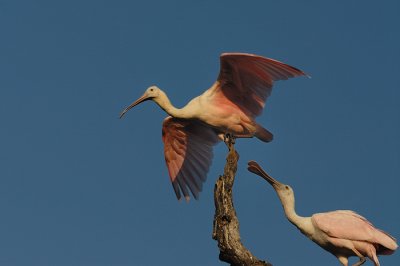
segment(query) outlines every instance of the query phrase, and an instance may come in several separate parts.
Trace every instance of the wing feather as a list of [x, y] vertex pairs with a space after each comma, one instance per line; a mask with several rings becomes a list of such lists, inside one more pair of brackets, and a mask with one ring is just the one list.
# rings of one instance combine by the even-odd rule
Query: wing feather
[[172, 182], [172, 185], [175, 193], [178, 199], [182, 198], [181, 197], [181, 195], [179, 187], [178, 182]]
[[185, 176], [187, 180], [190, 180], [189, 183], [194, 185], [193, 189], [191, 189], [193, 195], [194, 195], [196, 199], [198, 195], [198, 193], [202, 191], [202, 185], [201, 180], [200, 182], [197, 178], [196, 179], [192, 173], [183, 168], [181, 170], [181, 174], [184, 178]]
[[176, 179], [183, 194], [185, 198], [186, 199], [188, 200], [190, 198], [188, 188], [187, 190], [187, 185], [184, 178], [178, 178]]
[[[312, 222], [321, 230], [331, 237], [359, 241], [363, 241], [378, 244], [387, 249], [394, 250], [398, 247], [394, 238], [388, 234], [376, 228], [364, 217], [352, 211], [346, 210], [339, 210], [325, 213], [317, 213], [312, 216]], [[386, 249], [382, 249], [383, 252]]]
[[220, 58], [220, 73], [216, 82], [207, 92], [216, 97], [216, 99], [222, 96], [235, 104], [244, 112], [254, 117], [260, 115], [264, 107], [266, 100], [271, 93], [274, 81], [282, 80], [307, 74], [298, 69], [278, 61], [251, 54], [237, 53], [223, 53]]
[[204, 183], [206, 180], [207, 174], [210, 163], [211, 165], [212, 154], [206, 153], [203, 159], [196, 158], [196, 157], [195, 153], [198, 152], [194, 149], [190, 149], [186, 155], [185, 162], [187, 164], [187, 168], [190, 169], [194, 176], [195, 176]]
[[191, 154], [187, 154], [185, 160], [186, 166], [189, 170], [190, 168], [190, 173], [197, 179], [201, 181], [201, 182], [205, 182], [206, 180], [206, 174], [202, 167], [199, 166], [198, 163], [201, 163], [195, 159]]
[[167, 117], [163, 122], [162, 137], [164, 144], [164, 154], [170, 178], [177, 198], [180, 199], [182, 194], [188, 200], [190, 197], [189, 190], [197, 200], [202, 188], [202, 183], [206, 181], [207, 174], [212, 161], [213, 153], [212, 148], [219, 140], [213, 129], [193, 120], [185, 120], [171, 117]]

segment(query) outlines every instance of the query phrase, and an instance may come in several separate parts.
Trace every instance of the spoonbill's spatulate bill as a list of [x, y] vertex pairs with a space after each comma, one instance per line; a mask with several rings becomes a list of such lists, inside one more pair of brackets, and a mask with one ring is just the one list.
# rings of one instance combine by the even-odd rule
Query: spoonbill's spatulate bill
[[275, 190], [282, 203], [285, 214], [290, 222], [296, 226], [301, 232], [314, 242], [338, 258], [341, 263], [346, 266], [348, 265], [348, 257], [353, 256], [361, 258], [354, 266], [358, 266], [362, 264], [366, 261], [365, 256], [373, 261], [375, 266], [380, 266], [377, 255], [390, 255], [396, 250], [398, 246], [395, 239], [388, 234], [374, 227], [367, 219], [352, 211], [348, 210], [340, 210], [315, 214], [310, 217], [302, 217], [296, 214], [294, 193], [291, 187], [281, 183], [270, 176], [254, 161], [248, 162], [248, 170], [264, 178]]
[[165, 158], [169, 174], [176, 195], [179, 200], [182, 192], [186, 199], [189, 199], [189, 189], [197, 200], [212, 160], [212, 148], [221, 138], [225, 134], [230, 134], [236, 137], [256, 137], [265, 142], [272, 141], [273, 135], [267, 130], [255, 122], [255, 117], [261, 114], [266, 100], [271, 93], [274, 81], [286, 79], [297, 76], [305, 75], [301, 70], [275, 60], [255, 55], [239, 53], [225, 53], [220, 56], [220, 71], [217, 81], [201, 95], [193, 99], [184, 107], [180, 109], [174, 107], [164, 92], [155, 86], [149, 87], [141, 97], [121, 112], [120, 118], [129, 110], [140, 103], [151, 99], [170, 115], [164, 120], [162, 130]]

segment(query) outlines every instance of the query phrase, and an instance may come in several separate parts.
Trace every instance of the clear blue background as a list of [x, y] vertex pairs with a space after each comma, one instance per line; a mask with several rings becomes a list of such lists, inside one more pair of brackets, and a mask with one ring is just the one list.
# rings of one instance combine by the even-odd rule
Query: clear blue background
[[[296, 193], [298, 213], [305, 216], [334, 209], [352, 209], [365, 216], [378, 227], [400, 239], [400, 175], [400, 70], [399, 1], [182, 1], [32, 1], [0, 0], [0, 265], [219, 265], [217, 243], [211, 239], [213, 212], [213, 186], [225, 163], [226, 147], [220, 143], [215, 149], [214, 161], [199, 201], [177, 202], [170, 183], [164, 161], [160, 125], [166, 114], [153, 103], [147, 102], [130, 111], [124, 119], [118, 120], [118, 113], [153, 83], [166, 91], [175, 105], [180, 107], [209, 87], [216, 79], [219, 69], [219, 55], [223, 52], [249, 52], [277, 59], [297, 67], [312, 75], [311, 79], [299, 78], [277, 83], [264, 113], [258, 121], [275, 134], [274, 142], [266, 144], [256, 139], [238, 140], [237, 149], [241, 155], [234, 196], [243, 242], [257, 256], [278, 265], [340, 265], [336, 259], [300, 234], [286, 219], [274, 191], [265, 181], [246, 170], [247, 160], [256, 160], [274, 177], [293, 186]], [[382, 265], [400, 265], [398, 253], [380, 258]]]

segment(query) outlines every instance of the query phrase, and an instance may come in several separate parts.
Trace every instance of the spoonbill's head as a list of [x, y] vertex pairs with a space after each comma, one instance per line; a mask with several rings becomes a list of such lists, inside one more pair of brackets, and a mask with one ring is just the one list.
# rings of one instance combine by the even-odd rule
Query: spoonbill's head
[[120, 115], [120, 118], [122, 118], [126, 112], [130, 110], [130, 109], [143, 102], [149, 100], [157, 101], [157, 99], [164, 93], [159, 88], [155, 86], [150, 86], [141, 97], [135, 101], [130, 105], [123, 110]]
[[262, 177], [274, 188], [279, 197], [282, 202], [282, 203], [287, 202], [293, 202], [294, 204], [294, 192], [292, 188], [288, 185], [279, 182], [275, 179], [270, 176], [259, 166], [257, 162], [253, 161], [249, 161], [248, 164], [248, 169], [249, 171]]

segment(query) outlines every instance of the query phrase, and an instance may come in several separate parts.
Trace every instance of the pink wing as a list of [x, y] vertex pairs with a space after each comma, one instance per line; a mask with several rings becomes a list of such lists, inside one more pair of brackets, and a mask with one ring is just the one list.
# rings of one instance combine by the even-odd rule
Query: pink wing
[[207, 174], [212, 161], [213, 153], [212, 148], [218, 141], [217, 135], [211, 128], [192, 120], [185, 120], [174, 118], [169, 116], [163, 121], [162, 136], [164, 144], [164, 152], [170, 178], [175, 192], [178, 199], [181, 199], [181, 191], [186, 199], [189, 200], [189, 189], [197, 200], [200, 191], [202, 190], [202, 183], [206, 181]]
[[[352, 240], [359, 241], [363, 241], [380, 245], [390, 250], [395, 250], [397, 246], [395, 239], [388, 234], [376, 228], [367, 220], [362, 216], [352, 211], [346, 210], [340, 210], [331, 212], [314, 214], [312, 218], [313, 223], [321, 230], [331, 237]], [[381, 252], [385, 252], [384, 248]], [[379, 249], [377, 249], [377, 250], [379, 254]]]
[[264, 107], [266, 100], [271, 93], [274, 81], [282, 80], [307, 74], [298, 69], [275, 60], [251, 54], [237, 53], [223, 53], [220, 58], [220, 72], [217, 82], [207, 91], [212, 95], [218, 99], [221, 97], [227, 98], [241, 109], [245, 113], [254, 117], [260, 115]]

